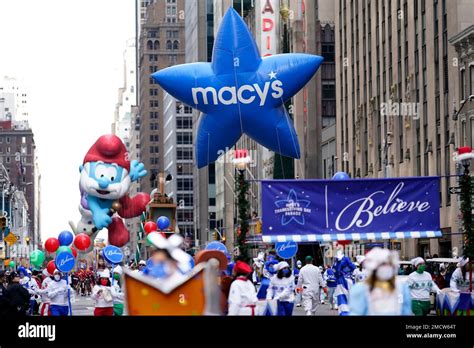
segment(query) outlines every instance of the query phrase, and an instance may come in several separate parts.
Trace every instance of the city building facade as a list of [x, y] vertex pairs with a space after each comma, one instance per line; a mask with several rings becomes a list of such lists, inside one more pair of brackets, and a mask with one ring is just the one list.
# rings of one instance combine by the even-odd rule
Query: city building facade
[[193, 119], [192, 108], [180, 102], [164, 91], [164, 98], [163, 102], [164, 112], [164, 134], [166, 134], [164, 141], [164, 171], [167, 176], [171, 175], [170, 180], [165, 182], [165, 192], [177, 205], [176, 222], [180, 233], [186, 240], [186, 249], [188, 250], [194, 247], [195, 237], [194, 202], [194, 176], [195, 166], [194, 161], [193, 130]]
[[466, 1], [449, 2], [445, 0], [383, 0], [379, 1], [359, 0], [336, 0], [336, 63], [337, 169], [345, 171], [355, 178], [419, 176], [441, 176], [440, 196], [441, 200], [440, 212], [443, 237], [436, 239], [387, 240], [385, 246], [401, 250], [401, 258], [433, 255], [452, 256], [454, 250], [461, 250], [461, 239], [457, 223], [458, 207], [455, 200], [449, 192], [449, 187], [455, 185], [455, 166], [452, 156], [456, 144], [452, 139], [456, 130], [453, 118], [453, 101], [458, 101], [457, 90], [459, 85], [458, 70], [452, 63], [457, 56], [454, 47], [448, 44], [448, 38], [466, 27], [466, 23], [472, 23], [474, 7]]
[[151, 74], [157, 71], [173, 65], [184, 63], [185, 42], [184, 27], [184, 0], [160, 0], [149, 4], [146, 8], [145, 22], [141, 26], [138, 49], [139, 53], [139, 105], [140, 127], [140, 145], [141, 159], [149, 171], [149, 176], [140, 182], [140, 190], [149, 193], [156, 187], [158, 173], [164, 169], [163, 164], [164, 153], [163, 148], [164, 141], [163, 124], [163, 89], [151, 78]]

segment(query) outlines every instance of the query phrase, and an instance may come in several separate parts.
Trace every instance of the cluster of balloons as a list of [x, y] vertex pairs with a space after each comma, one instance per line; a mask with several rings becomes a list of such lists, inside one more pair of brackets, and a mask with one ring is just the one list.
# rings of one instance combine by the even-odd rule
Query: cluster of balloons
[[[165, 216], [162, 216], [158, 218], [156, 223], [152, 221], [148, 221], [144, 226], [144, 228], [146, 235], [151, 234], [149, 233], [167, 230], [170, 226], [170, 222], [169, 218]], [[165, 238], [165, 235], [162, 231], [161, 233]]]
[[[83, 252], [87, 250], [91, 245], [91, 241], [89, 236], [83, 233], [75, 236], [71, 231], [64, 231], [59, 234], [58, 238], [52, 237], [47, 239], [44, 245], [47, 252], [58, 254], [62, 252], [67, 252], [72, 254], [76, 258], [78, 254], [78, 251]], [[30, 264], [36, 267], [40, 268], [45, 260], [45, 253], [40, 250], [34, 250], [30, 255]], [[47, 263], [47, 269], [50, 274], [52, 274], [56, 268], [53, 259]], [[15, 266], [14, 261], [10, 261], [9, 267], [14, 268]]]

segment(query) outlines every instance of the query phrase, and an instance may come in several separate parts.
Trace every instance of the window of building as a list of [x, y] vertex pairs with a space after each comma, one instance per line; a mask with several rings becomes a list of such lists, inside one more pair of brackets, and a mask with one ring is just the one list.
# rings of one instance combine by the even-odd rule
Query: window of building
[[193, 152], [192, 148], [178, 148], [177, 151], [177, 160], [192, 160], [193, 158]]
[[147, 43], [147, 49], [149, 50], [153, 50], [153, 42], [152, 40], [148, 40]]
[[177, 174], [180, 175], [193, 175], [193, 164], [189, 163], [182, 163], [177, 166]]
[[159, 103], [158, 100], [151, 100], [150, 103], [150, 107], [159, 107]]
[[471, 65], [470, 68], [470, 95], [473, 95], [474, 93], [474, 66]]
[[6, 137], [6, 143], [9, 144], [10, 142], [10, 137]]
[[157, 40], [155, 40], [153, 44], [153, 49], [155, 50], [159, 50], [160, 48], [160, 42]]
[[176, 39], [173, 43], [173, 50], [178, 50], [179, 48], [179, 43]]
[[193, 179], [189, 178], [178, 178], [177, 181], [177, 190], [180, 191], [192, 191], [193, 189]]
[[193, 194], [185, 193], [179, 193], [181, 194], [177, 194], [177, 200], [178, 206], [183, 207], [181, 206], [192, 207], [193, 205]]
[[158, 96], [158, 89], [151, 89], [149, 90], [150, 96]]
[[182, 132], [178, 132], [177, 135], [177, 144], [180, 145], [188, 145], [193, 144], [193, 142], [192, 133], [188, 132], [184, 133]]
[[6, 158], [6, 163], [10, 163], [10, 158], [8, 155]]
[[176, 121], [177, 121], [177, 129], [192, 129], [192, 117], [178, 117]]
[[177, 211], [177, 220], [181, 222], [192, 222], [193, 220], [193, 210], [183, 210], [183, 209]]

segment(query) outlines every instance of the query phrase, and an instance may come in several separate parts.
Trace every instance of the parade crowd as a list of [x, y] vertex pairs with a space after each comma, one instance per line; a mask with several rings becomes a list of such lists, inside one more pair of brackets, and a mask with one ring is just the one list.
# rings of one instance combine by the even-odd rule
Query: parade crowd
[[[297, 260], [293, 269], [287, 261], [279, 259], [275, 252], [261, 253], [253, 261], [252, 266], [242, 260], [230, 261], [222, 275], [221, 289], [227, 300], [226, 315], [267, 315], [292, 316], [295, 306], [302, 307], [308, 316], [317, 314], [318, 306], [327, 302], [332, 310], [337, 310], [339, 315], [410, 315], [425, 316], [431, 312], [430, 293], [438, 294], [444, 287], [456, 292], [469, 292], [468, 258], [460, 258], [454, 269], [441, 264], [438, 268], [431, 268], [429, 273], [424, 259], [420, 257], [413, 259], [410, 265], [400, 264], [397, 252], [386, 249], [374, 248], [364, 256], [360, 255], [353, 261], [339, 249], [332, 265], [316, 266], [312, 257], [308, 255], [303, 261]], [[83, 267], [67, 276], [56, 269], [50, 274], [46, 268], [42, 270], [31, 270], [21, 266], [16, 270], [0, 271], [0, 315], [22, 315], [67, 316], [70, 310], [70, 296], [89, 296], [94, 302], [94, 316], [124, 315], [124, 294], [122, 290], [122, 266], [118, 265], [110, 270], [102, 260], [95, 272], [90, 268]], [[124, 266], [131, 271], [154, 278], [158, 281], [175, 281], [185, 276], [183, 271], [184, 253], [177, 253], [175, 248], [169, 248], [168, 240], [163, 239], [160, 246], [154, 248], [148, 263], [143, 260]]]

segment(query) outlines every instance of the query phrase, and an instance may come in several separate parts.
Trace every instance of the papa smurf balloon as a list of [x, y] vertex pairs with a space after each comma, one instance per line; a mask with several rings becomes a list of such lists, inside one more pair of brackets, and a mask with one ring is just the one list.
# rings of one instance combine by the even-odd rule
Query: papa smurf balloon
[[[131, 183], [147, 175], [144, 164], [134, 160], [130, 161], [126, 148], [120, 138], [114, 135], [102, 135], [93, 145], [87, 153], [80, 168], [80, 185], [81, 198], [79, 208], [82, 217], [75, 231], [77, 233], [84, 233], [90, 236], [93, 241], [100, 230], [104, 228], [108, 228], [108, 243], [122, 248], [129, 240], [129, 233], [124, 224], [122, 218], [133, 218], [141, 215], [150, 199], [149, 194], [139, 193], [133, 197], [129, 197], [128, 193]], [[93, 247], [92, 243], [89, 249]]]

